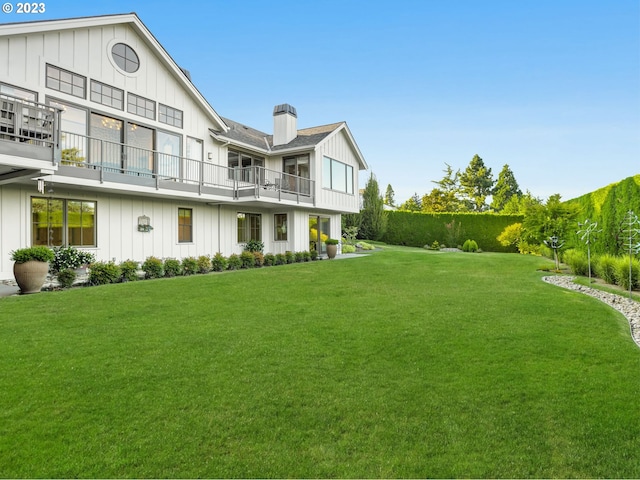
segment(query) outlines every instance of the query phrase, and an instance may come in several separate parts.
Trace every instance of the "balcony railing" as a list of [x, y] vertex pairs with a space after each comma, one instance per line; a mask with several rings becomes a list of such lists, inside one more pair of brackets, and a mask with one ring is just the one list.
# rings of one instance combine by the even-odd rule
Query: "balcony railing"
[[[14, 143], [5, 145], [4, 151], [20, 156], [34, 156], [38, 159], [46, 158], [54, 162], [57, 157], [58, 144], [60, 136], [60, 111], [53, 107], [43, 104], [5, 95], [0, 95], [0, 140]], [[34, 150], [29, 146], [44, 147], [48, 150], [34, 155]]]
[[190, 185], [197, 189], [198, 193], [203, 193], [205, 188], [212, 188], [224, 194], [238, 198], [247, 196], [297, 199], [308, 202], [313, 200], [314, 182], [310, 179], [256, 166], [239, 168], [231, 168], [200, 160], [196, 160], [69, 132], [61, 132], [61, 166], [96, 170], [101, 181], [126, 181], [126, 183], [148, 183], [150, 179], [156, 188], [183, 189], [185, 185]]

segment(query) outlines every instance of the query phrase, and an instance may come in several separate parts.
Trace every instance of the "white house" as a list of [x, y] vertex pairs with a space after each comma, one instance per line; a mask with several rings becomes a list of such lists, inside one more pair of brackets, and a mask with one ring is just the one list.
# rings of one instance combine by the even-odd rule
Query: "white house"
[[161, 258], [240, 253], [246, 240], [261, 240], [269, 253], [316, 249], [322, 254], [326, 237], [339, 237], [341, 213], [358, 212], [358, 174], [368, 166], [345, 122], [315, 127], [298, 129], [296, 109], [286, 103], [273, 108], [273, 134], [263, 133], [218, 114], [135, 14], [117, 15], [0, 25], [0, 278], [12, 278], [11, 250], [33, 245], [71, 245], [94, 253], [98, 260], [142, 260], [153, 255]]

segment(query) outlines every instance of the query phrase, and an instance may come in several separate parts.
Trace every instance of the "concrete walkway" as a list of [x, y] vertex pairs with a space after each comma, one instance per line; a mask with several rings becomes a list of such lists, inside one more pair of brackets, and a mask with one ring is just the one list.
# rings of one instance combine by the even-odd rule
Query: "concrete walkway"
[[5, 297], [19, 294], [19, 287], [17, 286], [0, 283], [0, 297]]

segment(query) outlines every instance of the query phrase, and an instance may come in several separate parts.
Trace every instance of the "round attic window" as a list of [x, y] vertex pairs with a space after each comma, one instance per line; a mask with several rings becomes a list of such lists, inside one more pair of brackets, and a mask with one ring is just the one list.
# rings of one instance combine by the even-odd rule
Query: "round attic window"
[[128, 73], [135, 73], [139, 68], [140, 64], [139, 57], [133, 49], [124, 43], [116, 43], [112, 48], [112, 57], [117, 66], [124, 71]]

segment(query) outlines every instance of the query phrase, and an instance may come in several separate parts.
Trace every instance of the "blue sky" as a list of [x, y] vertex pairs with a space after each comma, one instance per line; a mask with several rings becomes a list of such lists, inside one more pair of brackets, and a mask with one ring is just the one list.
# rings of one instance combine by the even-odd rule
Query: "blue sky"
[[391, 183], [397, 202], [429, 192], [443, 175], [445, 163], [463, 171], [477, 153], [496, 177], [504, 164], [509, 164], [522, 188], [542, 198], [558, 192], [567, 200], [640, 172], [640, 0], [481, 0], [315, 0], [213, 0], [209, 2], [96, 0], [79, 2], [47, 0], [45, 14], [0, 14], [0, 21], [9, 22], [135, 12], [180, 66], [189, 70], [195, 84], [219, 114], [271, 133], [273, 105], [288, 102], [297, 108], [299, 128], [346, 120], [382, 191]]

